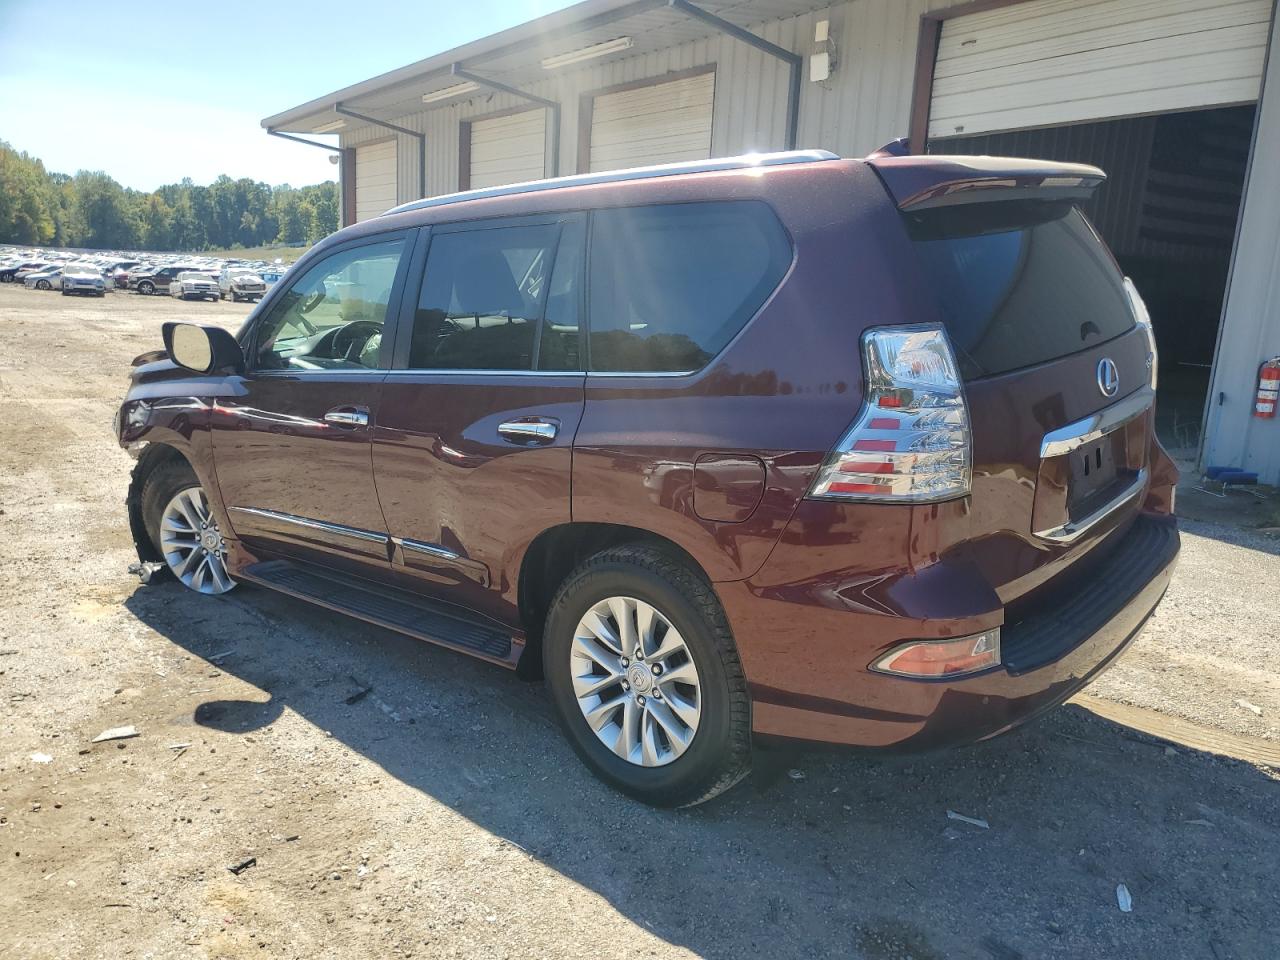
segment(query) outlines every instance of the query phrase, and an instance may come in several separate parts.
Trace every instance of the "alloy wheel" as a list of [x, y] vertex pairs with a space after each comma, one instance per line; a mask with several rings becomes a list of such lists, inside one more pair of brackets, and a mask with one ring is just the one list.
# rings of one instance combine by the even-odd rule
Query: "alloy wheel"
[[206, 495], [198, 485], [179, 490], [169, 501], [161, 515], [160, 529], [161, 549], [166, 563], [175, 576], [186, 586], [200, 593], [215, 595], [227, 592], [235, 586], [226, 569], [226, 548], [216, 520], [211, 514]]
[[664, 766], [680, 757], [688, 748], [697, 732], [702, 710], [701, 684], [691, 652], [673, 623], [657, 607], [638, 599], [618, 596], [599, 601], [582, 616], [575, 630], [570, 655], [571, 678], [577, 703], [591, 729], [603, 744], [627, 762], [644, 767]]

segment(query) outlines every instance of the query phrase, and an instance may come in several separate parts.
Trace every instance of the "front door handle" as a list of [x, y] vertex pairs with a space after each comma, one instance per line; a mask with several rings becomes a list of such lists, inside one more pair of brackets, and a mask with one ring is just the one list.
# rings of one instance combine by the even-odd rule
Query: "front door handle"
[[348, 427], [367, 426], [369, 421], [368, 409], [353, 406], [335, 408], [329, 411], [324, 416], [324, 421], [329, 424]]
[[545, 444], [554, 441], [559, 431], [559, 422], [553, 419], [536, 417], [502, 422], [497, 428], [500, 436], [507, 441], [524, 445], [531, 444]]

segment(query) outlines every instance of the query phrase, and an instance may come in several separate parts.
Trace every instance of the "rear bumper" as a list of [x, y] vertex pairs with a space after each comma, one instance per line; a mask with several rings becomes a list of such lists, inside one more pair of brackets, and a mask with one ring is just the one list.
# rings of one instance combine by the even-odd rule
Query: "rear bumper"
[[[753, 725], [757, 734], [874, 748], [919, 749], [973, 742], [999, 735], [1064, 701], [1099, 675], [1135, 639], [1167, 589], [1179, 549], [1179, 534], [1172, 516], [1139, 515], [1129, 527], [1117, 530], [1104, 558], [1042, 598], [1015, 623], [1003, 622], [1004, 609], [950, 619], [939, 617], [935, 597], [971, 595], [974, 584], [957, 581], [945, 564], [915, 597], [921, 598], [920, 616], [911, 618], [910, 599], [889, 617], [886, 610], [854, 611], [824, 603], [807, 615], [793, 603], [763, 597], [747, 585], [724, 585], [727, 610], [736, 633], [744, 618], [764, 614], [763, 604], [790, 608], [777, 622], [790, 624], [792, 665], [783, 683], [770, 683], [769, 655], [762, 661], [749, 639], [738, 638], [753, 696]], [[1002, 666], [967, 678], [937, 681], [906, 679], [871, 672], [867, 667], [886, 645], [879, 639], [893, 633], [921, 638], [964, 635], [1002, 624]], [[843, 637], [835, 646], [828, 642], [804, 643], [805, 637], [827, 636], [843, 620], [845, 629], [871, 637]]]

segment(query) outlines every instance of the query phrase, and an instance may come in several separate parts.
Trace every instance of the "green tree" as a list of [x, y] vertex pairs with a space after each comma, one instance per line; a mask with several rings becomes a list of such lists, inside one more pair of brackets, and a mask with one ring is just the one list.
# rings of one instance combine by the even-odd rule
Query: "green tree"
[[172, 225], [174, 217], [174, 211], [158, 192], [146, 196], [141, 214], [141, 245], [148, 250], [167, 250], [173, 247]]
[[54, 212], [56, 204], [55, 191], [40, 161], [24, 153], [15, 152], [7, 143], [0, 142], [0, 242], [28, 244], [45, 244], [52, 240], [56, 231]]
[[131, 248], [138, 246], [139, 224], [134, 215], [134, 210], [124, 189], [104, 172], [82, 171], [76, 174], [73, 183], [78, 211], [84, 232], [77, 245], [95, 248]]
[[102, 171], [81, 171], [73, 176], [46, 171], [40, 160], [0, 142], [0, 243], [104, 248], [197, 251], [213, 247], [254, 246], [276, 242], [299, 244], [313, 242], [337, 230], [339, 223], [338, 185], [329, 182], [295, 189], [287, 184], [274, 187], [252, 179], [220, 176], [208, 187], [197, 185], [190, 178], [146, 192], [126, 189]]

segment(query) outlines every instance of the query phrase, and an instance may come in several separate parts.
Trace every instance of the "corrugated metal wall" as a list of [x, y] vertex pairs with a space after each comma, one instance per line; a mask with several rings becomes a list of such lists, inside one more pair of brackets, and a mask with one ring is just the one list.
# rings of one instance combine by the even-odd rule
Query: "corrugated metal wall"
[[[758, 25], [753, 31], [772, 42], [803, 54], [811, 53], [814, 22], [829, 19], [839, 66], [825, 83], [803, 82], [798, 145], [803, 148], [822, 148], [857, 157], [907, 132], [919, 16], [927, 10], [951, 5], [959, 0], [853, 0], [804, 15]], [[575, 173], [579, 95], [626, 82], [709, 64], [717, 65], [711, 153], [716, 156], [781, 149], [784, 144], [788, 70], [781, 62], [742, 43], [719, 35], [647, 55], [559, 74], [530, 86], [528, 92], [561, 102], [563, 116], [560, 142], [561, 174]], [[427, 194], [435, 195], [458, 190], [459, 121], [525, 104], [509, 95], [497, 94], [391, 119], [394, 123], [427, 133]], [[417, 144], [411, 137], [399, 136], [399, 202], [417, 198]], [[341, 135], [343, 147], [384, 137], [387, 131], [376, 127], [359, 127]]]
[[1099, 117], [1116, 117], [1244, 103], [1256, 98], [1272, 0], [1034, 0], [953, 18], [944, 24], [937, 56], [929, 130], [931, 136], [988, 132], [1089, 121]]
[[1280, 484], [1280, 418], [1265, 420], [1251, 416], [1259, 363], [1266, 358], [1280, 355], [1280, 219], [1276, 198], [1280, 196], [1280, 130], [1280, 21], [1272, 23], [1270, 53], [1259, 110], [1256, 136], [1217, 349], [1205, 421], [1206, 438], [1201, 464], [1223, 464], [1258, 471], [1266, 482]]

